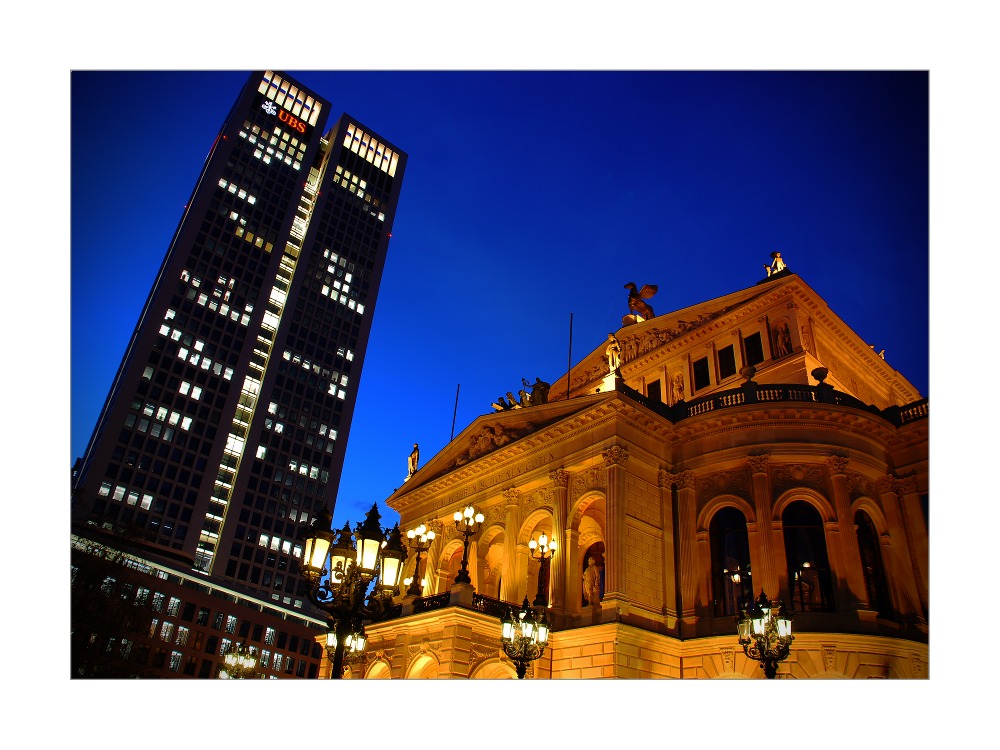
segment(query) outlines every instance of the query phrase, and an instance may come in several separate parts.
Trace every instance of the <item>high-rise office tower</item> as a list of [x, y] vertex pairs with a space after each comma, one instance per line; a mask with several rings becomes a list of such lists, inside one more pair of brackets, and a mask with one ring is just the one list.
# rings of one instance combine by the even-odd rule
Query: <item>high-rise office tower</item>
[[298, 577], [299, 532], [323, 507], [332, 507], [344, 458], [345, 446], [407, 155], [345, 114], [324, 133], [330, 103], [280, 72], [252, 73], [219, 131], [146, 302], [74, 480], [73, 519], [78, 526], [124, 529], [146, 554], [291, 611], [309, 611]]

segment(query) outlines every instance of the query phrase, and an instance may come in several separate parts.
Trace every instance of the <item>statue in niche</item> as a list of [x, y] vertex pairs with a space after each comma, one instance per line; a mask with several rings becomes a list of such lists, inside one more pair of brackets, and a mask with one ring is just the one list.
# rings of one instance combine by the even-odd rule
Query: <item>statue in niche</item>
[[416, 471], [418, 467], [419, 457], [419, 451], [418, 444], [414, 442], [413, 448], [408, 458], [408, 472], [407, 479], [409, 479]]
[[788, 324], [785, 322], [781, 322], [773, 327], [772, 332], [774, 338], [775, 356], [779, 357], [785, 356], [792, 353], [792, 346]]
[[772, 259], [772, 264], [764, 266], [768, 277], [772, 276], [788, 269], [781, 257], [780, 252], [773, 252], [769, 255]]
[[674, 374], [672, 381], [672, 391], [674, 403], [675, 403], [685, 400], [684, 387], [684, 380], [683, 375], [680, 371]]
[[616, 375], [621, 363], [621, 356], [622, 350], [621, 345], [614, 333], [608, 333], [608, 344], [605, 353], [608, 364], [610, 374]]
[[655, 295], [658, 290], [658, 286], [654, 285], [645, 285], [639, 290], [634, 282], [629, 282], [623, 287], [629, 290], [627, 303], [631, 315], [625, 318], [632, 318], [631, 322], [637, 322], [655, 317], [652, 307], [645, 301]]
[[600, 568], [597, 564], [593, 556], [589, 556], [587, 562], [587, 566], [583, 573], [583, 593], [587, 601], [590, 606], [596, 606], [600, 604], [601, 597], [600, 590]]

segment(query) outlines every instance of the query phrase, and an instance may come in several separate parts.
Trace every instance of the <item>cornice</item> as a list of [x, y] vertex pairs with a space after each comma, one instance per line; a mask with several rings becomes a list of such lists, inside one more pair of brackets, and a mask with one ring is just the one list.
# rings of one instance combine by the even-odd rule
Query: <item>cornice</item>
[[[439, 499], [459, 488], [485, 478], [491, 478], [505, 470], [517, 467], [526, 460], [570, 441], [582, 430], [596, 428], [620, 418], [619, 410], [610, 403], [615, 400], [609, 397], [608, 401], [598, 403], [585, 411], [577, 412], [565, 419], [547, 426], [499, 448], [456, 469], [446, 471], [441, 475], [424, 483], [410, 492], [405, 492], [405, 487], [396, 492], [404, 492], [390, 499], [389, 506], [401, 514], [418, 507], [425, 501]], [[548, 462], [540, 462], [538, 469], [545, 469]]]

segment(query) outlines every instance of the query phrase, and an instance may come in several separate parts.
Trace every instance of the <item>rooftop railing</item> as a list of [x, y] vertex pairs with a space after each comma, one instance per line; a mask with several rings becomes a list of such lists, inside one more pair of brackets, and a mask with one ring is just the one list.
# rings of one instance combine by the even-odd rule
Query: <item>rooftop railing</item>
[[882, 410], [871, 404], [867, 404], [849, 394], [835, 390], [832, 386], [824, 384], [815, 386], [786, 384], [759, 384], [751, 380], [737, 388], [719, 392], [688, 402], [682, 401], [670, 406], [650, 398], [623, 384], [618, 386], [625, 395], [675, 423], [688, 418], [723, 409], [761, 403], [767, 404], [788, 402], [823, 403], [854, 408], [880, 416], [896, 426], [900, 426], [929, 417], [928, 399], [922, 399], [903, 406], [892, 406]]

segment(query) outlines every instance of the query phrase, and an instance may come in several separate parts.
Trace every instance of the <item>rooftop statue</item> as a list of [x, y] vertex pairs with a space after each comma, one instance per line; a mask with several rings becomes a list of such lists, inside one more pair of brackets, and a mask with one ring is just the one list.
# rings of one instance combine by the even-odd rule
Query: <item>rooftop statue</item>
[[419, 451], [418, 444], [414, 442], [413, 449], [408, 458], [408, 469], [407, 480], [417, 471], [419, 459]]
[[624, 288], [629, 289], [628, 304], [630, 314], [623, 317], [623, 326], [655, 317], [652, 307], [645, 301], [653, 296], [659, 290], [657, 285], [645, 285], [639, 290], [634, 282], [628, 282]]
[[621, 363], [621, 355], [622, 351], [620, 343], [614, 333], [608, 333], [608, 343], [605, 351], [605, 355], [608, 363], [609, 370], [609, 374], [617, 374]]
[[772, 262], [770, 266], [766, 265], [764, 266], [768, 276], [769, 277], [788, 269], [781, 257], [780, 252], [772, 252], [770, 255]]
[[550, 384], [537, 377], [534, 384], [529, 383], [525, 378], [521, 378], [522, 386], [516, 398], [512, 392], [507, 391], [506, 398], [502, 395], [491, 405], [495, 411], [504, 411], [512, 409], [523, 408], [547, 403]]

